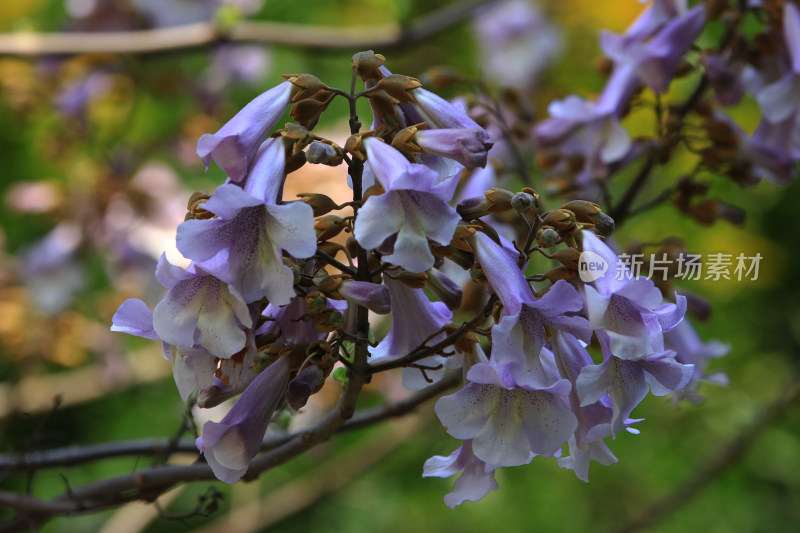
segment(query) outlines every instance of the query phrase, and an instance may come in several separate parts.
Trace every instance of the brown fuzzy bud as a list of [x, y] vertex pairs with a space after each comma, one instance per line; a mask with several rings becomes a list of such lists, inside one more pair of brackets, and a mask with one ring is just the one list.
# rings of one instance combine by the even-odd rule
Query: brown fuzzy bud
[[321, 100], [317, 98], [324, 94], [320, 93], [316, 98], [308, 98], [297, 102], [292, 108], [289, 115], [297, 122], [308, 129], [313, 129], [316, 125], [321, 115], [326, 109], [332, 98], [328, 96]]
[[304, 202], [312, 207], [314, 217], [319, 217], [328, 213], [333, 210], [337, 209], [338, 205], [329, 196], [319, 193], [302, 193], [295, 195]]
[[343, 283], [343, 281], [340, 276], [327, 276], [316, 284], [319, 290], [327, 296], [336, 299], [344, 299], [344, 297], [338, 292]]
[[379, 196], [385, 193], [385, 190], [381, 184], [377, 182], [371, 186], [363, 193], [362, 198], [362, 204], [367, 201], [368, 198], [372, 196]]
[[290, 102], [297, 102], [309, 98], [313, 98], [323, 91], [327, 90], [327, 85], [316, 77], [310, 74], [282, 74], [281, 76], [294, 85]]
[[311, 314], [317, 314], [322, 312], [327, 309], [327, 299], [322, 293], [318, 291], [314, 291], [307, 294], [305, 298], [306, 307]]
[[578, 263], [580, 256], [580, 252], [575, 248], [563, 248], [552, 254], [552, 258], [556, 260], [566, 267], [572, 270], [578, 270]]
[[551, 226], [560, 232], [567, 232], [574, 231], [577, 227], [577, 223], [575, 215], [573, 212], [567, 209], [561, 209], [553, 211], [546, 214], [543, 220], [544, 224]]
[[314, 227], [319, 241], [327, 240], [334, 237], [347, 227], [346, 220], [343, 218], [336, 215], [329, 215], [331, 214], [319, 217], [315, 220]]
[[421, 149], [414, 140], [414, 135], [421, 129], [426, 127], [427, 123], [423, 122], [403, 129], [397, 132], [392, 139], [391, 144], [396, 150], [409, 154], [416, 154], [421, 152]]
[[412, 97], [406, 92], [421, 87], [420, 81], [415, 78], [398, 74], [393, 74], [382, 79], [378, 82], [378, 86], [400, 102], [409, 103], [413, 102]]
[[385, 63], [386, 59], [382, 54], [376, 54], [371, 50], [356, 53], [352, 56], [351, 65], [357, 72], [362, 81], [370, 79], [379, 79], [383, 77], [378, 68]]

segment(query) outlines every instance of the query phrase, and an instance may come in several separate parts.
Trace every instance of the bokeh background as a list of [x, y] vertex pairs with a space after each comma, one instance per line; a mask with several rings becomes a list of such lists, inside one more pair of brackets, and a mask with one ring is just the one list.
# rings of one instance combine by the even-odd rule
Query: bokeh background
[[[215, 165], [206, 173], [193, 149], [200, 134], [214, 131], [254, 96], [281, 81], [280, 73], [310, 72], [334, 87], [348, 86], [352, 51], [312, 50], [283, 46], [219, 44], [194, 50], [142, 56], [94, 54], [63, 58], [0, 57], [0, 408], [0, 453], [173, 435], [181, 427], [185, 410], [157, 344], [109, 332], [111, 317], [121, 301], [136, 296], [155, 303], [162, 293], [151, 272], [162, 249], [175, 261], [174, 234], [192, 190], [212, 189], [225, 178]], [[450, 511], [441, 501], [454, 480], [421, 479], [422, 463], [433, 454], [447, 455], [457, 443], [444, 433], [429, 404], [415, 415], [366, 430], [345, 434], [249, 484], [200, 483], [175, 489], [158, 499], [166, 518], [152, 505], [137, 503], [87, 516], [54, 519], [42, 531], [174, 532], [185, 531], [534, 531], [615, 531], [694, 478], [703, 488], [650, 527], [660, 532], [798, 531], [800, 524], [800, 411], [792, 402], [764, 417], [764, 409], [785, 393], [797, 374], [800, 339], [800, 254], [798, 246], [800, 186], [777, 187], [765, 182], [743, 190], [727, 180], [714, 180], [714, 194], [747, 211], [746, 224], [701, 226], [666, 205], [631, 219], [618, 231], [618, 242], [656, 242], [668, 236], [682, 237], [692, 250], [763, 256], [759, 281], [690, 281], [684, 286], [713, 302], [713, 317], [697, 326], [703, 338], [731, 344], [730, 354], [712, 363], [712, 369], [728, 373], [730, 387], [703, 385], [701, 404], [650, 397], [636, 409], [641, 435], [620, 434], [610, 447], [621, 461], [609, 467], [592, 466], [588, 485], [547, 458], [497, 472], [500, 490]], [[225, 4], [208, 0], [28, 0], [0, 3], [0, 32], [120, 30], [239, 18], [336, 27], [408, 22], [451, 2], [444, 0], [365, 0], [313, 2], [242, 0]], [[622, 31], [644, 6], [637, 1], [541, 0], [540, 7], [562, 34], [561, 54], [541, 76], [532, 104], [542, 118], [548, 102], [574, 92], [588, 97], [603, 87], [603, 78], [593, 67], [600, 28]], [[470, 22], [462, 22], [422, 41], [383, 50], [393, 71], [419, 77], [432, 66], [445, 65], [474, 78], [481, 75], [481, 51]], [[86, 466], [42, 470], [33, 475], [0, 473], [0, 491], [29, 491], [44, 499], [73, 486], [150, 465], [152, 457], [106, 459]], [[305, 168], [288, 182], [294, 192], [315, 189], [345, 200], [344, 169]], [[346, 104], [332, 104], [320, 128], [333, 139], [346, 138]], [[223, 494], [218, 510], [209, 516], [186, 516], [210, 490]], [[731, 113], [751, 132], [759, 118], [756, 104], [747, 98]], [[395, 392], [375, 388], [366, 397], [367, 404]], [[634, 114], [625, 125], [634, 131], [647, 125]], [[683, 172], [680, 157], [662, 172]], [[450, 98], [466, 88], [457, 84], [442, 92]], [[709, 475], [703, 470], [722, 458], [723, 467]], [[188, 455], [175, 459], [189, 464], [196, 457]]]

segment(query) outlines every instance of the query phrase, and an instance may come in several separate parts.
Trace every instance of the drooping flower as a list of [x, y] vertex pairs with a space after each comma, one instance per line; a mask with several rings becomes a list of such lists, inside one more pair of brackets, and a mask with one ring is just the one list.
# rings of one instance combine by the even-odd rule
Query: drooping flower
[[674, 352], [668, 351], [653, 354], [634, 360], [627, 360], [611, 355], [604, 351], [605, 361], [599, 365], [584, 366], [576, 382], [578, 395], [582, 406], [593, 404], [602, 398], [604, 394], [608, 394], [611, 400], [613, 412], [611, 423], [612, 436], [625, 428], [625, 421], [629, 418], [632, 411], [646, 396], [649, 384], [652, 393], [657, 396], [662, 396], [681, 389], [690, 381], [693, 371], [693, 364], [684, 365], [675, 361]]
[[[486, 463], [502, 466], [515, 466], [528, 463], [531, 453], [546, 456], [553, 456], [574, 432], [577, 426], [577, 420], [566, 404], [565, 396], [571, 388], [568, 380], [558, 379], [549, 388], [539, 388], [536, 383], [525, 382], [526, 375], [519, 374], [499, 375], [494, 366], [488, 363], [478, 363], [469, 370], [466, 378], [471, 382], [454, 394], [440, 398], [435, 407], [437, 415], [449, 434], [462, 440], [471, 439], [474, 455]], [[550, 353], [543, 366], [556, 377], [555, 363]]]
[[[452, 312], [442, 302], [431, 302], [422, 289], [413, 289], [398, 281], [386, 276], [384, 282], [390, 293], [392, 306], [391, 329], [387, 335], [371, 352], [371, 358], [373, 362], [389, 360], [406, 355], [448, 323], [452, 317]], [[420, 360], [419, 364], [429, 369], [423, 371], [417, 368], [403, 368], [403, 386], [410, 390], [421, 389], [441, 379], [445, 372], [446, 365], [454, 366], [455, 357], [446, 358], [437, 354]], [[445, 337], [443, 332], [430, 339], [428, 344], [433, 344]]]
[[209, 421], [204, 424], [202, 436], [197, 439], [196, 444], [218, 479], [226, 483], [234, 483], [242, 477], [260, 448], [267, 426], [280, 401], [284, 396], [289, 377], [289, 360], [283, 356], [258, 375], [239, 398], [234, 406], [220, 422]]
[[627, 267], [608, 246], [603, 243], [593, 233], [583, 230], [583, 250], [597, 255], [609, 266], [604, 274], [583, 287], [587, 313], [592, 329], [596, 329], [601, 342], [607, 342], [610, 353], [619, 358], [633, 360], [664, 351], [663, 332], [671, 330], [682, 320], [686, 310], [686, 298], [676, 293], [676, 303], [663, 303], [663, 297], [652, 281], [645, 278], [633, 278]]
[[234, 183], [241, 183], [246, 177], [251, 163], [261, 143], [283, 115], [288, 104], [293, 86], [290, 82], [284, 82], [261, 94], [249, 103], [214, 134], [205, 134], [198, 140], [197, 153], [207, 167], [213, 159], [226, 173]]
[[355, 239], [366, 249], [377, 249], [391, 236], [396, 236], [390, 253], [385, 254], [383, 260], [413, 272], [424, 272], [433, 266], [434, 258], [429, 248], [428, 239], [443, 245], [449, 243], [455, 232], [459, 217], [454, 208], [448, 205], [456, 184], [453, 179], [437, 182], [439, 175], [424, 165], [408, 162], [400, 152], [375, 138], [365, 138], [364, 142], [367, 148], [367, 164], [386, 192], [377, 196], [370, 196], [359, 211], [354, 230]]
[[448, 456], [433, 456], [424, 463], [423, 477], [449, 477], [456, 474], [461, 473], [451, 492], [444, 497], [445, 504], [452, 509], [466, 501], [477, 501], [481, 499], [489, 492], [498, 488], [493, 472], [499, 467], [490, 465], [475, 456], [472, 451], [472, 440], [465, 440], [462, 445]]
[[[514, 380], [520, 382], [524, 379], [530, 387], [546, 389], [562, 378], [558, 372], [547, 372], [543, 366], [543, 360], [553, 357], [548, 351], [543, 350], [545, 343], [545, 326], [549, 327], [553, 330], [568, 332], [588, 342], [593, 334], [586, 318], [574, 315], [583, 309], [583, 301], [576, 289], [564, 280], [559, 280], [541, 299], [535, 300], [532, 293], [516, 315], [506, 314], [492, 330], [493, 349], [490, 363], [504, 381]], [[505, 376], [513, 373], [513, 378]]]

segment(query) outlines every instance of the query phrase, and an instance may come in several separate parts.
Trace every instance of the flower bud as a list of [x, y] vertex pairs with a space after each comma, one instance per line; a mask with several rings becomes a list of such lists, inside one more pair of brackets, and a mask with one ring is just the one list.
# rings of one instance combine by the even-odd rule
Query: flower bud
[[427, 273], [429, 277], [428, 280], [428, 286], [447, 307], [452, 310], [458, 309], [461, 305], [462, 297], [462, 291], [460, 287], [448, 277], [440, 271], [436, 269], [430, 269]]
[[339, 290], [340, 294], [347, 300], [366, 307], [377, 314], [388, 314], [391, 310], [391, 301], [389, 291], [386, 286], [366, 282], [356, 281], [344, 281]]
[[566, 267], [573, 270], [578, 270], [578, 263], [580, 256], [580, 252], [575, 248], [568, 247], [559, 250], [552, 254], [552, 258], [556, 260]]
[[567, 209], [561, 209], [553, 211], [546, 214], [543, 220], [545, 224], [553, 227], [558, 231], [569, 232], [575, 230], [577, 227], [577, 223], [575, 215], [573, 212]]
[[316, 164], [324, 164], [332, 166], [336, 166], [342, 162], [342, 154], [333, 146], [324, 142], [313, 141], [308, 147], [306, 151], [306, 159], [309, 163]]
[[306, 98], [295, 103], [290, 112], [290, 116], [297, 122], [304, 127], [308, 129], [313, 129], [316, 125], [321, 115], [327, 108], [331, 100], [333, 95], [327, 95], [324, 93], [320, 93], [314, 98]]
[[559, 243], [560, 237], [558, 233], [554, 228], [550, 227], [542, 227], [539, 231], [536, 239], [539, 246], [545, 248], [549, 248], [554, 246]]
[[314, 217], [319, 217], [328, 213], [333, 210], [337, 209], [338, 205], [328, 196], [320, 193], [302, 193], [295, 195], [304, 202], [312, 207]]
[[524, 192], [519, 192], [514, 195], [511, 202], [513, 208], [518, 212], [522, 214], [526, 213], [531, 210], [537, 207], [537, 203], [535, 198], [531, 194]]
[[419, 88], [421, 84], [419, 80], [415, 78], [403, 75], [393, 74], [382, 79], [378, 82], [378, 86], [400, 102], [407, 103], [413, 102], [413, 100], [407, 91]]
[[560, 280], [567, 280], [572, 278], [577, 275], [577, 270], [572, 270], [564, 266], [559, 266], [547, 271], [544, 275], [549, 282], [554, 283]]
[[386, 59], [382, 54], [376, 54], [371, 50], [356, 53], [352, 57], [351, 64], [363, 82], [369, 79], [380, 79], [382, 76], [378, 68], [385, 63]]
[[313, 98], [321, 92], [326, 90], [327, 86], [315, 76], [308, 74], [283, 74], [280, 76], [293, 84], [291, 102], [297, 102], [309, 98]]
[[305, 300], [306, 307], [311, 314], [318, 314], [323, 312], [327, 310], [327, 299], [322, 293], [318, 291], [314, 291], [306, 295]]
[[321, 241], [327, 240], [336, 236], [347, 226], [345, 218], [330, 214], [319, 217], [315, 219], [314, 227], [318, 240]]
[[[326, 275], [322, 279], [314, 280], [319, 290], [327, 296], [337, 299], [343, 299], [342, 295], [339, 293], [339, 289], [342, 287], [343, 281], [340, 276], [332, 276]], [[324, 270], [322, 271], [324, 275]]]
[[428, 280], [428, 276], [425, 272], [419, 273], [414, 273], [404, 270], [397, 273], [392, 272], [391, 277], [396, 280], [401, 282], [410, 288], [419, 289], [424, 288]]
[[318, 367], [312, 364], [301, 370], [293, 380], [289, 382], [286, 393], [287, 402], [292, 409], [296, 411], [305, 406], [309, 398], [315, 391], [320, 384], [324, 376], [323, 371]]

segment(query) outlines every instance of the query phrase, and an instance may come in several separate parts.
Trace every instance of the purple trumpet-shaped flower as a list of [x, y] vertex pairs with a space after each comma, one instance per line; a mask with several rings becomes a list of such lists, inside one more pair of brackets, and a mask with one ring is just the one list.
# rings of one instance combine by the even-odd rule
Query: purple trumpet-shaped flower
[[493, 329], [492, 339], [493, 345], [491, 364], [504, 381], [522, 381], [524, 376], [524, 381], [531, 387], [546, 389], [562, 378], [558, 372], [547, 372], [543, 365], [543, 359], [551, 359], [553, 355], [543, 349], [545, 342], [545, 325], [555, 330], [568, 332], [588, 342], [591, 338], [592, 331], [587, 320], [581, 316], [569, 315], [583, 310], [583, 301], [576, 289], [564, 280], [559, 280], [540, 300], [534, 300], [532, 293], [516, 315], [505, 315]]
[[[453, 509], [465, 501], [478, 501], [491, 491], [499, 488], [494, 477], [494, 472], [498, 467], [484, 462], [473, 454], [471, 440], [466, 440], [463, 444], [448, 456], [433, 456], [424, 463], [423, 477], [449, 477], [456, 474], [461, 473], [451, 492], [444, 497], [444, 503]], [[531, 459], [535, 456], [531, 455]]]
[[772, 123], [779, 123], [796, 114], [800, 108], [800, 9], [794, 4], [790, 2], [784, 3], [783, 22], [784, 37], [791, 63], [789, 71], [778, 80], [763, 87], [759, 90], [756, 96], [765, 118]]
[[663, 342], [663, 332], [671, 330], [682, 320], [686, 310], [686, 298], [676, 293], [676, 304], [664, 303], [661, 293], [649, 279], [641, 278], [632, 279], [631, 273], [613, 251], [590, 232], [582, 231], [584, 254], [590, 253], [602, 260], [608, 267], [603, 275], [584, 287], [585, 308], [592, 328], [598, 332], [601, 342], [607, 342], [610, 353], [622, 359], [633, 360], [664, 351]]
[[[442, 302], [430, 302], [422, 289], [413, 289], [400, 282], [385, 276], [384, 282], [390, 293], [392, 302], [391, 329], [387, 335], [371, 352], [371, 358], [373, 362], [392, 359], [403, 356], [415, 349], [426, 339], [446, 325], [452, 317], [452, 312]], [[402, 373], [403, 385], [410, 390], [422, 389], [431, 384], [425, 377], [435, 382], [443, 377], [446, 365], [453, 366], [456, 357], [446, 358], [435, 354], [420, 360], [419, 364], [436, 370], [423, 370], [412, 368], [404, 368]], [[429, 340], [429, 344], [435, 343], [445, 337], [443, 332]]]
[[[570, 390], [569, 382], [560, 378], [550, 387], [543, 389], [524, 380], [525, 376], [519, 374], [499, 376], [494, 366], [488, 363], [478, 363], [469, 370], [467, 377], [471, 382], [455, 394], [440, 398], [435, 407], [437, 415], [449, 434], [460, 439], [471, 439], [474, 455], [486, 463], [502, 466], [516, 466], [529, 462], [531, 453], [552, 457], [574, 432], [577, 426], [577, 419], [567, 406], [565, 396]], [[548, 371], [557, 376], [552, 354], [547, 350], [543, 366]]]
[[[705, 7], [701, 4], [687, 11], [681, 16], [674, 17], [667, 22], [648, 40], [642, 40], [623, 35], [622, 36], [607, 32], [601, 34], [600, 42], [604, 53], [615, 62], [615, 71], [625, 72], [633, 80], [638, 79], [660, 94], [666, 91], [679, 61], [702, 31], [705, 23]], [[627, 83], [620, 83], [618, 79], [614, 87], [628, 87]]]
[[284, 82], [260, 95], [249, 103], [217, 132], [213, 134], [205, 134], [200, 137], [197, 147], [197, 153], [207, 167], [213, 159], [229, 176], [234, 183], [241, 183], [247, 175], [251, 163], [261, 143], [283, 115], [290, 98], [292, 87], [291, 82]]
[[599, 400], [607, 393], [610, 397], [613, 413], [611, 424], [612, 436], [625, 428], [625, 421], [629, 418], [632, 411], [646, 396], [649, 383], [651, 392], [657, 396], [662, 396], [681, 389], [690, 381], [693, 371], [693, 364], [686, 365], [676, 362], [673, 351], [666, 351], [635, 360], [625, 360], [608, 354], [604, 351], [606, 359], [601, 365], [584, 366], [576, 382], [578, 395], [582, 406], [593, 404]]
[[246, 302], [252, 302], [265, 297], [274, 305], [286, 305], [295, 294], [293, 286], [293, 271], [283, 264], [282, 249], [297, 258], [308, 258], [316, 252], [316, 236], [313, 226], [313, 211], [309, 205], [299, 202], [282, 205], [264, 203], [233, 184], [226, 184], [219, 187], [212, 197], [204, 204], [204, 208], [217, 215], [215, 219], [186, 221], [178, 227], [177, 247], [186, 257], [199, 261], [207, 261], [217, 257], [215, 274], [230, 281], [241, 293]]
[[399, 151], [374, 138], [365, 138], [364, 142], [367, 148], [367, 164], [386, 192], [378, 196], [370, 196], [360, 210], [353, 233], [359, 244], [368, 249], [378, 248], [390, 237], [395, 236], [392, 252], [384, 256], [384, 260], [413, 272], [424, 272], [433, 266], [434, 258], [429, 248], [428, 238], [443, 245], [449, 243], [455, 232], [459, 217], [454, 208], [448, 205], [456, 181], [451, 179], [437, 183], [438, 174], [424, 165], [409, 163]]
[[518, 87], [528, 92], [536, 82], [541, 72], [554, 60], [561, 50], [561, 34], [542, 14], [536, 4], [523, 0], [513, 0], [494, 3], [478, 13], [473, 20], [473, 25], [481, 51], [482, 61], [482, 71], [485, 77], [505, 87]]
[[203, 428], [203, 435], [196, 440], [197, 448], [205, 457], [216, 477], [226, 483], [234, 483], [240, 479], [259, 450], [267, 427], [273, 414], [284, 395], [289, 376], [289, 362], [287, 358], [280, 358], [260, 373], [247, 388], [234, 406], [220, 422], [206, 422]]
[[717, 341], [703, 342], [694, 327], [688, 320], [684, 320], [675, 328], [669, 332], [665, 333], [665, 345], [676, 352], [675, 358], [677, 362], [684, 364], [690, 364], [695, 367], [690, 381], [680, 394], [692, 400], [699, 401], [700, 397], [695, 393], [701, 381], [706, 381], [722, 385], [727, 385], [728, 379], [724, 373], [718, 372], [707, 375], [706, 370], [710, 360], [724, 356], [730, 351], [730, 346]]
[[454, 159], [469, 169], [486, 166], [489, 149], [494, 145], [489, 140], [487, 132], [481, 128], [459, 128], [457, 129], [426, 129], [418, 131], [413, 138], [416, 144], [425, 152], [442, 157]]
[[[601, 99], [598, 103], [593, 103], [573, 95], [563, 100], [551, 103], [548, 109], [552, 117], [536, 125], [533, 134], [538, 145], [543, 148], [557, 148], [563, 154], [582, 157], [585, 161], [584, 166], [575, 178], [576, 183], [586, 185], [595, 180], [604, 178], [609, 173], [609, 165], [623, 159], [631, 150], [631, 140], [626, 130], [619, 124], [618, 115], [620, 111], [616, 95], [614, 99]], [[621, 76], [617, 74], [610, 79], [609, 84]], [[630, 92], [627, 88], [619, 91]]]
[[577, 391], [577, 380], [583, 367], [595, 365], [580, 341], [568, 333], [556, 330], [553, 335], [553, 353], [560, 374], [570, 381], [572, 388], [569, 394], [570, 407], [578, 420], [578, 426], [574, 434], [568, 441], [569, 455], [558, 459], [559, 467], [572, 469], [580, 480], [587, 482], [591, 459], [605, 466], [615, 463], [617, 459], [603, 440], [611, 434], [611, 424], [613, 412], [607, 396], [602, 397], [597, 402], [582, 406]]
[[349, 301], [362, 305], [377, 314], [387, 314], [391, 312], [391, 299], [389, 289], [385, 286], [366, 282], [345, 280], [339, 289], [339, 293]]
[[162, 254], [156, 272], [157, 280], [170, 291], [155, 308], [153, 315], [153, 329], [161, 340], [172, 345], [184, 347], [200, 346], [216, 357], [228, 358], [245, 348], [246, 335], [244, 330], [251, 327], [252, 321], [246, 304], [237, 290], [211, 274], [201, 265], [193, 262], [188, 271], [171, 265]]

